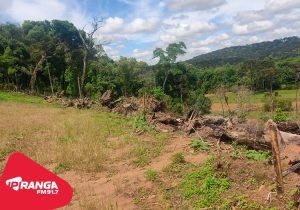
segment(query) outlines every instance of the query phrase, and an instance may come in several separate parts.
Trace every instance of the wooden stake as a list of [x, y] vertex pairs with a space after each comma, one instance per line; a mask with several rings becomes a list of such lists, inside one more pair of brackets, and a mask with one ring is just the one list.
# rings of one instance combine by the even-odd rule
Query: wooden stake
[[272, 153], [274, 165], [274, 167], [276, 175], [277, 193], [280, 194], [284, 192], [283, 183], [282, 169], [281, 165], [280, 154], [279, 146], [277, 132], [276, 124], [271, 120], [270, 119], [269, 130], [270, 128], [271, 139]]

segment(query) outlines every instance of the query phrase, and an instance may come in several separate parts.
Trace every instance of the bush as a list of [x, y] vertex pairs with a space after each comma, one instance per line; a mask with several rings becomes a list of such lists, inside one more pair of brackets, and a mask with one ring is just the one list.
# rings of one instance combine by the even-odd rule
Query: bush
[[292, 111], [292, 100], [288, 99], [277, 98], [275, 101], [275, 109], [279, 109], [283, 111]]
[[136, 115], [135, 122], [134, 126], [135, 128], [136, 129], [143, 131], [149, 131], [147, 132], [154, 130], [154, 127], [153, 126], [148, 124], [143, 116], [139, 115], [137, 117]]
[[201, 114], [206, 114], [210, 113], [211, 106], [212, 104], [211, 100], [207, 97], [206, 97], [204, 92], [201, 88], [200, 90], [192, 92], [191, 91], [190, 98], [188, 104], [194, 109], [198, 111], [200, 111]]
[[246, 156], [249, 160], [250, 159], [258, 161], [266, 161], [271, 159], [271, 153], [268, 151], [259, 151], [251, 150], [247, 150], [246, 152]]
[[[274, 108], [275, 110], [279, 109], [283, 111], [292, 111], [292, 100], [290, 99], [281, 98], [280, 96], [276, 96], [273, 98], [274, 102]], [[267, 111], [271, 111], [271, 101], [269, 97], [268, 97], [266, 101], [265, 99], [264, 106], [264, 110]]]
[[161, 87], [154, 87], [150, 92], [152, 96], [156, 98], [158, 100], [163, 100], [166, 96], [166, 95]]
[[200, 150], [204, 151], [208, 151], [209, 150], [209, 146], [208, 143], [204, 142], [205, 141], [196, 140], [192, 140], [190, 144], [189, 144], [192, 149], [196, 152]]
[[178, 164], [185, 163], [185, 161], [183, 153], [176, 153], [172, 155], [171, 159], [173, 164]]
[[183, 106], [180, 101], [180, 99], [174, 99], [172, 100], [167, 102], [167, 105], [170, 111], [174, 113], [182, 114], [183, 112]]
[[183, 197], [186, 201], [190, 200], [193, 204], [194, 209], [201, 209], [207, 207], [211, 209], [217, 209], [217, 206], [220, 206], [221, 200], [224, 193], [230, 188], [231, 184], [230, 180], [227, 178], [222, 176], [214, 170], [213, 163], [213, 159], [211, 158], [202, 165], [200, 169], [191, 172], [185, 175], [181, 181], [181, 185], [183, 189]]
[[154, 170], [150, 169], [146, 171], [146, 179], [149, 181], [153, 181], [157, 180], [158, 176], [157, 172]]
[[288, 117], [287, 114], [280, 109], [277, 109], [274, 117], [274, 121], [278, 123], [279, 122], [286, 122], [288, 121]]

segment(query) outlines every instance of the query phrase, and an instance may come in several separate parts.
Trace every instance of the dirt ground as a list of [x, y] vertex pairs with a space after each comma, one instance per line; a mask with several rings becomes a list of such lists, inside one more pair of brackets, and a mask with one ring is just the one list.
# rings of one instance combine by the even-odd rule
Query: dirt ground
[[[12, 151], [20, 151], [31, 157], [70, 183], [74, 190], [74, 196], [72, 202], [62, 209], [182, 209], [192, 209], [191, 201], [185, 201], [181, 193], [181, 185], [183, 177], [194, 170], [198, 170], [212, 156], [218, 157], [217, 139], [205, 138], [210, 150], [194, 152], [190, 146], [191, 140], [199, 138], [195, 136], [188, 136], [179, 132], [163, 135], [153, 131], [144, 133], [140, 135], [134, 132], [131, 120], [118, 115], [109, 113], [104, 110], [77, 110], [73, 108], [61, 109], [61, 108], [9, 102], [0, 102], [0, 136], [1, 156], [0, 169], [3, 170], [6, 158]], [[227, 177], [231, 183], [230, 188], [222, 195], [222, 199], [226, 198], [231, 206], [238, 206], [234, 209], [293, 209], [290, 204], [292, 197], [291, 192], [300, 181], [300, 176], [294, 172], [285, 178], [285, 194], [281, 196], [272, 195], [272, 202], [267, 201], [268, 194], [274, 190], [274, 173], [273, 166], [267, 162], [250, 160], [244, 157], [245, 148], [236, 149], [230, 144], [221, 143], [220, 167], [215, 168], [216, 173]], [[185, 162], [175, 167], [173, 156], [179, 153], [183, 155]], [[146, 175], [151, 170], [156, 172], [156, 181], [150, 180]], [[237, 157], [236, 152], [243, 154]]]

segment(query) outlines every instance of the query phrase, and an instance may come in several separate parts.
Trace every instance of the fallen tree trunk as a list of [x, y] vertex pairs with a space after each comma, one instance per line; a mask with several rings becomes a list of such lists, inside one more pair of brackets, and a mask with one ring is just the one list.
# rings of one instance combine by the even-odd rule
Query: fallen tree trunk
[[298, 171], [300, 168], [300, 162], [297, 163], [291, 166], [287, 169], [284, 171], [283, 172], [283, 176], [286, 176], [291, 173], [294, 172]]
[[259, 150], [270, 150], [271, 148], [271, 143], [267, 141], [262, 137], [259, 138], [253, 137], [247, 132], [243, 131], [226, 131], [220, 136], [220, 140], [222, 141], [229, 142], [236, 141], [238, 144], [245, 145], [250, 149]]

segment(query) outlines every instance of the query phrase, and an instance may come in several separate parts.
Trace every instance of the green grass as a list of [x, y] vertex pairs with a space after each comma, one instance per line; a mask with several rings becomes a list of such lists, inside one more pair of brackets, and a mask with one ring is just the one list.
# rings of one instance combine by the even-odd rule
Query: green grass
[[49, 103], [45, 101], [42, 97], [37, 96], [33, 96], [27, 95], [23, 93], [11, 92], [0, 92], [0, 102], [3, 101], [9, 101], [23, 103], [41, 104], [42, 105], [49, 105]]
[[195, 151], [193, 152], [203, 151], [207, 151], [209, 150], [209, 146], [208, 143], [205, 142], [200, 140], [195, 139], [193, 140], [192, 140], [190, 144], [189, 143], [190, 147]]
[[231, 184], [228, 178], [220, 176], [214, 169], [213, 164], [214, 159], [210, 157], [210, 159], [206, 161], [200, 169], [191, 172], [184, 176], [181, 184], [183, 191], [183, 197], [186, 201], [190, 201], [193, 206], [198, 209], [201, 208], [210, 207], [210, 208], [219, 206], [222, 202], [222, 194], [229, 188]]
[[249, 159], [259, 161], [266, 161], [270, 160], [272, 156], [271, 157], [271, 152], [269, 151], [259, 151], [251, 150], [247, 150], [246, 153], [246, 157]]
[[147, 180], [150, 181], [156, 181], [158, 179], [158, 175], [157, 171], [153, 170], [154, 169], [150, 169], [146, 171], [145, 175]]
[[[282, 95], [282, 98], [291, 99], [295, 100], [295, 90], [274, 90], [274, 92], [278, 92], [281, 97]], [[266, 92], [259, 92], [261, 93], [257, 93], [253, 94], [250, 98], [250, 101], [253, 103], [259, 103], [263, 102], [263, 101], [265, 97], [265, 93], [268, 93]], [[236, 103], [236, 94], [232, 92], [230, 92], [227, 94], [229, 103]], [[212, 103], [220, 103], [220, 101], [216, 95], [210, 95], [209, 97], [212, 101]]]

